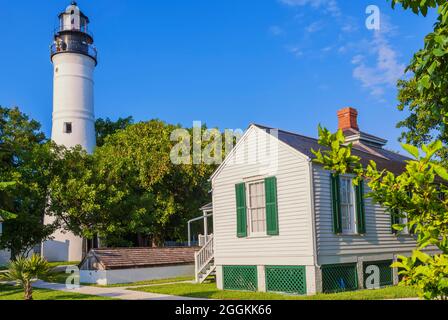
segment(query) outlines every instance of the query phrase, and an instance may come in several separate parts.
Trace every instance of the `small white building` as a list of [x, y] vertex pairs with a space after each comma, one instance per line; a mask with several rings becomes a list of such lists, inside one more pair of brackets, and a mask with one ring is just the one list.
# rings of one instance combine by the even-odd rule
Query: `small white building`
[[[369, 188], [364, 184], [360, 187], [353, 187], [351, 175], [332, 178], [332, 174], [313, 162], [314, 154], [310, 151], [321, 148], [316, 139], [281, 130], [276, 130], [252, 124], [211, 178], [213, 197], [213, 237], [196, 255], [196, 270], [198, 283], [203, 281], [207, 276], [216, 272], [217, 285], [219, 289], [282, 292], [298, 294], [310, 294], [358, 289], [367, 287], [367, 282], [382, 286], [396, 284], [398, 280], [397, 272], [389, 267], [398, 254], [409, 255], [416, 245], [414, 238], [406, 232], [398, 234], [390, 227], [395, 223], [385, 209], [372, 203], [371, 199], [363, 197]], [[407, 158], [383, 148], [387, 141], [360, 131], [357, 122], [357, 110], [350, 108], [338, 111], [339, 127], [353, 145], [353, 154], [361, 157], [363, 164], [374, 159], [379, 169], [386, 168], [395, 173], [403, 172]], [[376, 272], [379, 278], [368, 277]]]
[[139, 281], [163, 279], [185, 276], [194, 276], [194, 254], [197, 248], [193, 247], [167, 247], [165, 248], [116, 248], [92, 249], [83, 260], [80, 265], [80, 279], [81, 283], [92, 283], [103, 285], [131, 283]]

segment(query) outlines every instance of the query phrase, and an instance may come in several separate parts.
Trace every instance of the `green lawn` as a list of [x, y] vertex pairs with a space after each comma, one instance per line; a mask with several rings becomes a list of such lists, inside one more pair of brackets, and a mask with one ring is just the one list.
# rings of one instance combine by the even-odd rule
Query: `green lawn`
[[389, 287], [377, 290], [366, 290], [351, 292], [347, 292], [332, 294], [321, 294], [313, 296], [299, 296], [270, 293], [253, 292], [225, 291], [217, 290], [215, 283], [194, 284], [182, 283], [177, 284], [148, 287], [133, 288], [132, 290], [173, 295], [179, 296], [225, 300], [377, 300], [403, 298], [417, 297], [417, 293], [414, 289], [406, 287]]
[[47, 282], [56, 283], [65, 284], [67, 279], [67, 278], [71, 275], [64, 272], [56, 272], [52, 273], [49, 279], [46, 279]]
[[[49, 262], [50, 267], [53, 268], [60, 266], [70, 265], [74, 265], [76, 266], [80, 263], [76, 261], [73, 262]], [[7, 265], [3, 265], [1, 266], [0, 267], [0, 271], [3, 271], [8, 269], [8, 267]]]
[[[111, 300], [110, 298], [72, 293], [42, 289], [33, 289], [33, 298], [36, 300]], [[0, 285], [0, 300], [23, 300], [23, 289], [20, 287], [8, 285]]]
[[190, 281], [194, 280], [194, 277], [188, 276], [182, 276], [184, 277], [179, 277], [163, 279], [152, 280], [140, 281], [132, 283], [116, 284], [104, 286], [96, 285], [94, 286], [103, 287], [135, 287], [149, 285], [155, 285], [169, 283], [179, 282]]
[[71, 262], [49, 262], [50, 267], [54, 268], [54, 267], [70, 265], [78, 266], [80, 262], [78, 261], [73, 261]]
[[[149, 285], [155, 285], [169, 283], [179, 282], [186, 281], [190, 281], [195, 278], [188, 276], [183, 276], [185, 277], [180, 277], [163, 279], [153, 280], [141, 281], [132, 283], [116, 284], [104, 286], [99, 285], [95, 284], [82, 283], [80, 284], [86, 286], [107, 287], [135, 287]], [[69, 274], [62, 272], [56, 272], [58, 273], [53, 273], [50, 279], [48, 279], [48, 282], [59, 283], [64, 284]]]

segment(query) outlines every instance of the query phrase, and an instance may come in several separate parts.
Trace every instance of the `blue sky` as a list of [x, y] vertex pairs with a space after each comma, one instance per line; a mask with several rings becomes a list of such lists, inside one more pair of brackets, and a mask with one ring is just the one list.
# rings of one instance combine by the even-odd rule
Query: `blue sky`
[[[316, 136], [318, 122], [334, 130], [337, 126], [336, 111], [343, 106], [355, 106], [360, 112], [361, 130], [390, 139], [389, 148], [400, 149], [396, 141], [400, 131], [394, 125], [406, 115], [396, 110], [396, 81], [416, 50], [422, 47], [424, 38], [435, 21], [435, 13], [424, 19], [399, 9], [393, 11], [387, 0], [170, 0], [139, 1], [135, 0], [78, 0], [79, 7], [91, 18], [91, 27], [99, 53], [99, 64], [96, 71], [95, 98], [96, 117], [115, 117], [132, 115], [137, 120], [159, 119], [188, 126], [196, 119], [218, 128], [245, 128], [253, 122]], [[52, 102], [52, 68], [49, 58], [49, 45], [52, 41], [52, 32], [57, 24], [57, 16], [70, 2], [65, 0], [39, 1], [22, 1], [0, 0], [0, 106], [17, 106], [42, 123], [45, 132], [50, 135]], [[366, 7], [371, 4], [379, 5], [383, 24], [379, 33], [365, 28]]]

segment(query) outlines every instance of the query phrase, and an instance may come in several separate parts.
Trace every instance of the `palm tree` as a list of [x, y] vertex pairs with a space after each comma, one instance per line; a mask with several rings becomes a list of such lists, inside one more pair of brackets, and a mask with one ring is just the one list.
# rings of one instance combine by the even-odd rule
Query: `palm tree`
[[25, 300], [33, 300], [32, 291], [32, 282], [49, 277], [51, 270], [49, 263], [43, 258], [39, 256], [34, 254], [31, 258], [27, 258], [19, 257], [14, 261], [9, 264], [9, 268], [7, 272], [1, 277], [4, 279], [10, 281], [15, 281], [24, 288], [24, 296]]

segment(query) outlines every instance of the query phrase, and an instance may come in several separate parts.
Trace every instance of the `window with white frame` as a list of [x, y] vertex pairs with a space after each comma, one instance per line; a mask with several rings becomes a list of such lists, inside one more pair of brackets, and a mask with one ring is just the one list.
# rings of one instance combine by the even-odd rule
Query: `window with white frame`
[[255, 182], [248, 183], [248, 224], [249, 234], [254, 235], [266, 235], [266, 212], [265, 189], [265, 185], [264, 181], [257, 181]]
[[347, 234], [356, 234], [356, 207], [355, 192], [352, 180], [350, 177], [346, 177], [340, 176], [340, 197], [341, 213], [342, 233]]

